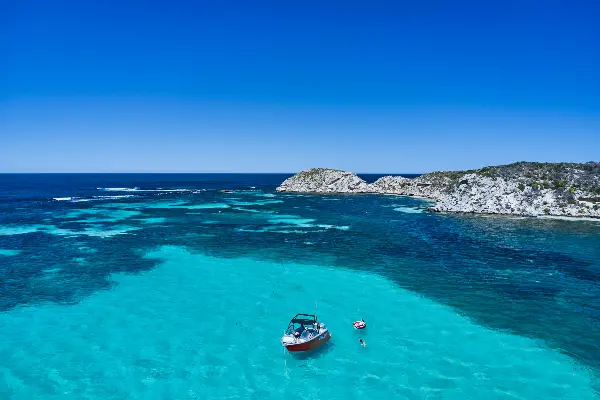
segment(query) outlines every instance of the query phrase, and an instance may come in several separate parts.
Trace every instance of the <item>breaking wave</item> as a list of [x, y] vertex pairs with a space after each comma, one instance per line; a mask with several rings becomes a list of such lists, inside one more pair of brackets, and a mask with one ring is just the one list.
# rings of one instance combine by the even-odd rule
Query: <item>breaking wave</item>
[[197, 192], [197, 189], [186, 189], [182, 188], [170, 189], [161, 188], [147, 189], [142, 189], [138, 187], [131, 188], [111, 187], [106, 188], [95, 188], [98, 190], [114, 192]]
[[57, 197], [52, 199], [55, 201], [66, 201], [75, 203], [78, 202], [100, 201], [103, 200], [117, 200], [119, 199], [135, 197], [135, 195], [111, 195], [109, 196], [103, 196], [81, 197]]

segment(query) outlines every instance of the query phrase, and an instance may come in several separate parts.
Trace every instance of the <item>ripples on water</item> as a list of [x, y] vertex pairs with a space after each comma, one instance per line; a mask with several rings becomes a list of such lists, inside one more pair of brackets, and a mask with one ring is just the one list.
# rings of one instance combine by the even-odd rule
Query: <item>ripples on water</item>
[[[94, 293], [115, 286], [109, 275], [120, 272], [133, 273], [151, 270], [162, 261], [144, 256], [147, 252], [162, 246], [184, 246], [192, 252], [222, 258], [248, 258], [257, 260], [331, 266], [375, 273], [427, 298], [452, 307], [459, 313], [486, 327], [544, 341], [546, 345], [574, 358], [594, 371], [600, 371], [600, 222], [581, 222], [486, 216], [461, 216], [426, 212], [427, 202], [418, 199], [383, 196], [316, 196], [273, 193], [274, 185], [284, 178], [276, 175], [75, 176], [68, 179], [33, 175], [25, 178], [0, 177], [4, 182], [0, 195], [0, 310], [6, 312], [18, 306], [38, 306], [43, 303], [75, 304]], [[132, 188], [122, 192], [99, 190], [106, 187]], [[218, 189], [235, 189], [236, 193], [221, 193]], [[158, 188], [183, 190], [159, 192]], [[153, 191], [130, 190], [136, 187]]]

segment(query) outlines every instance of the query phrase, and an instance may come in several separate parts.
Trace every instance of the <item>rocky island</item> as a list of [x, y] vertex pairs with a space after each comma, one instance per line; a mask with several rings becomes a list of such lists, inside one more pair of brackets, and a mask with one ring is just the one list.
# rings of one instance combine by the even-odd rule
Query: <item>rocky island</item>
[[519, 162], [507, 165], [486, 167], [478, 170], [460, 171], [445, 171], [428, 173], [412, 179], [399, 176], [384, 176], [369, 184], [354, 173], [326, 168], [314, 168], [303, 171], [287, 179], [276, 190], [280, 192], [382, 194], [426, 197], [437, 202], [429, 210], [441, 212], [503, 214], [533, 216], [550, 215], [555, 216], [600, 218], [600, 162], [578, 163], [552, 163]]

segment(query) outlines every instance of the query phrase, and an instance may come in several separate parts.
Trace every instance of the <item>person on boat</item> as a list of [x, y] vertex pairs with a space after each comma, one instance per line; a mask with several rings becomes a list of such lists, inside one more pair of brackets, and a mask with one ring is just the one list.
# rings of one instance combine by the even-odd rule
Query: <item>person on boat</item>
[[294, 337], [299, 338], [304, 331], [305, 329], [304, 325], [302, 325], [294, 331]]
[[365, 342], [361, 339], [359, 339], [360, 343], [362, 347], [366, 347], [366, 342]]

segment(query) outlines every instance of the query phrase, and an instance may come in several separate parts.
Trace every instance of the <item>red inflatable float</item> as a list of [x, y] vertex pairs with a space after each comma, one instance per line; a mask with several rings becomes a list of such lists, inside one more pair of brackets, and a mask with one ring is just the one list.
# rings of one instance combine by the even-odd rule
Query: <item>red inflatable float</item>
[[359, 321], [355, 321], [353, 324], [354, 328], [357, 329], [362, 329], [366, 328], [366, 324], [363, 319]]

